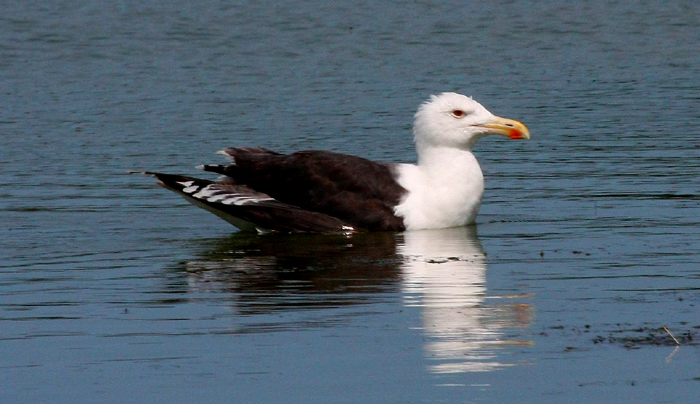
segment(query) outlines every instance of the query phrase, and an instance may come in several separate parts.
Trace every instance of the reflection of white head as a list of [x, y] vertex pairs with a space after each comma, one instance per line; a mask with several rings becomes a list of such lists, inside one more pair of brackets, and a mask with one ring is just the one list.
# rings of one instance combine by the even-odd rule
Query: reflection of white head
[[424, 347], [431, 357], [441, 362], [431, 367], [431, 371], [439, 373], [490, 371], [507, 365], [495, 361], [494, 344], [498, 343], [501, 336], [500, 328], [509, 325], [499, 320], [498, 309], [484, 305], [486, 290], [486, 258], [476, 236], [475, 229], [462, 227], [458, 228], [404, 232], [405, 243], [399, 246], [399, 252], [405, 256], [403, 287], [407, 305], [421, 307], [425, 335], [430, 338]]

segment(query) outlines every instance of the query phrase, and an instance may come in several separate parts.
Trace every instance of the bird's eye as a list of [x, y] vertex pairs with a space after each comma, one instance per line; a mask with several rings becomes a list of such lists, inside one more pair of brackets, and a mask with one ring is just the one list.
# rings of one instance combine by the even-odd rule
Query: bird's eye
[[452, 111], [451, 110], [451, 115], [457, 118], [462, 118], [467, 114], [462, 110], [456, 109]]

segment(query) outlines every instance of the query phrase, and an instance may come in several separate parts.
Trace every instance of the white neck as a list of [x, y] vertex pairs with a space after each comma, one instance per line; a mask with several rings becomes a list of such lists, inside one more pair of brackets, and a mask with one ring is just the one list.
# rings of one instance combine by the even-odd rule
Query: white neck
[[473, 156], [471, 150], [451, 147], [424, 145], [417, 146], [418, 161], [417, 165], [425, 170], [440, 169], [444, 169], [449, 167], [451, 163], [458, 163], [463, 160], [466, 156]]
[[401, 164], [398, 169], [398, 182], [409, 191], [407, 195], [395, 209], [396, 214], [403, 217], [408, 230], [463, 226], [474, 221], [479, 208], [484, 188], [483, 175], [475, 156], [468, 150], [449, 147], [431, 146], [423, 144], [418, 146], [418, 165]]

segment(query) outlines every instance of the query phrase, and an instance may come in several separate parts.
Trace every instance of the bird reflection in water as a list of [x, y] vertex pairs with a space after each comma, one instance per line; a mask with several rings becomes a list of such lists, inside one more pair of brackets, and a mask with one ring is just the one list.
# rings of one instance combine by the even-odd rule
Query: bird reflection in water
[[487, 260], [476, 234], [476, 227], [462, 227], [447, 229], [404, 232], [404, 243], [397, 248], [405, 260], [403, 264], [403, 290], [407, 305], [422, 307], [423, 330], [427, 338], [425, 346], [426, 354], [437, 363], [430, 368], [433, 373], [452, 373], [494, 370], [508, 365], [498, 361], [497, 350], [506, 345], [530, 345], [531, 341], [514, 341], [504, 339], [502, 330], [530, 326], [533, 311], [530, 305], [521, 303], [490, 305], [485, 302], [496, 297], [487, 295], [486, 282]]
[[[273, 234], [262, 236], [238, 233], [228, 238], [216, 241], [212, 248], [202, 259], [185, 262], [187, 292], [229, 292], [236, 306], [237, 313], [243, 315], [258, 315], [302, 308], [328, 308], [385, 301], [388, 295], [397, 293], [401, 275], [400, 265], [402, 258], [396, 252], [398, 233], [359, 233], [351, 236], [339, 235], [277, 235]], [[281, 325], [281, 328], [294, 328], [293, 324]]]
[[239, 234], [214, 242], [214, 246], [200, 259], [184, 263], [185, 284], [180, 285], [188, 292], [228, 292], [237, 317], [260, 317], [280, 312], [306, 310], [305, 320], [294, 316], [276, 316], [271, 324], [269, 316], [265, 321], [243, 321], [241, 332], [261, 332], [334, 323], [333, 319], [317, 314], [311, 322], [307, 311], [329, 313], [327, 309], [396, 301], [397, 295], [401, 295], [406, 306], [420, 307], [426, 354], [431, 361], [430, 372], [453, 373], [495, 370], [510, 365], [499, 360], [499, 351], [509, 345], [529, 345], [530, 341], [514, 341], [503, 336], [505, 331], [529, 326], [533, 316], [533, 307], [522, 302], [522, 295], [517, 299], [488, 295], [486, 287], [487, 261], [473, 226], [448, 229], [417, 231], [401, 233], [362, 233], [350, 235], [271, 235], [263, 236]]

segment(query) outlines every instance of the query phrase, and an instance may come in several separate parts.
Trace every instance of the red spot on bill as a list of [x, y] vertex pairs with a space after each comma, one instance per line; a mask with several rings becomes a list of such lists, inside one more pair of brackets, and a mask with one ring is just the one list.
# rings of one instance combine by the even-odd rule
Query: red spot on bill
[[508, 137], [511, 139], [523, 139], [525, 138], [524, 133], [520, 131], [515, 129], [511, 129], [508, 133]]

